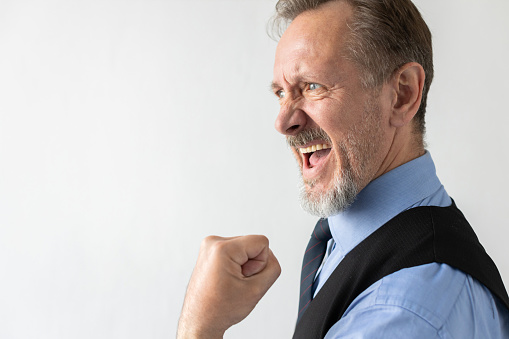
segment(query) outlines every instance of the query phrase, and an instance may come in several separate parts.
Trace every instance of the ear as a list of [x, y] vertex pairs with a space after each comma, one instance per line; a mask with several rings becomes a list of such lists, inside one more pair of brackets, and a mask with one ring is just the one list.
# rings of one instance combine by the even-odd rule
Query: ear
[[394, 91], [394, 95], [392, 103], [392, 112], [390, 120], [391, 125], [395, 127], [401, 127], [409, 123], [415, 115], [420, 107], [425, 77], [425, 73], [423, 68], [420, 64], [413, 62], [404, 65], [396, 71], [391, 80], [391, 84]]

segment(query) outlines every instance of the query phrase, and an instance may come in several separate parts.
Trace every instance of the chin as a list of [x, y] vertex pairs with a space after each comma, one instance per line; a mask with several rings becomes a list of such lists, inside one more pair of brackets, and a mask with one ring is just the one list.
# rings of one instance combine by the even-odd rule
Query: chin
[[304, 210], [313, 215], [324, 218], [343, 212], [345, 210], [354, 202], [358, 192], [358, 185], [356, 184], [350, 171], [343, 170], [340, 175], [335, 178], [329, 188], [319, 188], [319, 185], [316, 181], [303, 179], [300, 190], [300, 200], [301, 206]]

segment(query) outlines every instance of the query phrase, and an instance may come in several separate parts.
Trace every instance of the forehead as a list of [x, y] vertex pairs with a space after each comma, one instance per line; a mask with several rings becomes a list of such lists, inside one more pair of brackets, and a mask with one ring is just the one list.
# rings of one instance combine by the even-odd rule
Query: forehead
[[314, 10], [306, 11], [295, 18], [281, 38], [276, 49], [276, 58], [274, 68], [274, 81], [278, 82], [278, 74], [284, 73], [288, 76], [293, 73], [304, 74], [316, 72], [327, 72], [331, 67], [335, 67], [345, 53], [345, 41], [349, 34], [348, 21], [354, 13], [349, 5], [342, 1], [331, 1]]

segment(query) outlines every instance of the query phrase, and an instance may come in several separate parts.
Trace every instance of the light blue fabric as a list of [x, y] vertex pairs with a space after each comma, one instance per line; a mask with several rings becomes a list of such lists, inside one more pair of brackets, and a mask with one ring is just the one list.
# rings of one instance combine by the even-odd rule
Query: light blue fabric
[[[415, 339], [444, 338], [509, 338], [509, 311], [481, 284], [468, 275], [445, 264], [435, 263], [401, 270], [380, 280], [371, 286], [356, 298], [339, 321], [329, 331], [325, 339], [340, 338], [411, 338]], [[437, 177], [433, 161], [428, 153], [387, 173], [373, 181], [361, 191], [353, 205], [344, 212], [328, 218], [333, 238], [330, 242], [330, 252], [317, 276], [313, 287], [317, 293], [347, 253], [377, 229], [398, 214], [410, 208], [420, 206], [449, 206], [452, 201]]]

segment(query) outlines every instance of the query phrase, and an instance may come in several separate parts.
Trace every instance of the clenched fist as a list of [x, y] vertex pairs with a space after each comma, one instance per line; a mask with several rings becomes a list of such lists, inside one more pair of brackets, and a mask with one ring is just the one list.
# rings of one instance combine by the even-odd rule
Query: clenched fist
[[182, 339], [200, 338], [214, 339], [223, 337], [224, 333], [228, 328], [244, 319], [251, 312], [255, 306], [280, 275], [281, 269], [277, 260], [269, 248], [269, 243], [266, 237], [258, 235], [250, 235], [241, 237], [225, 238], [211, 236], [203, 240], [197, 262], [189, 283], [181, 316], [179, 322], [177, 338]]

